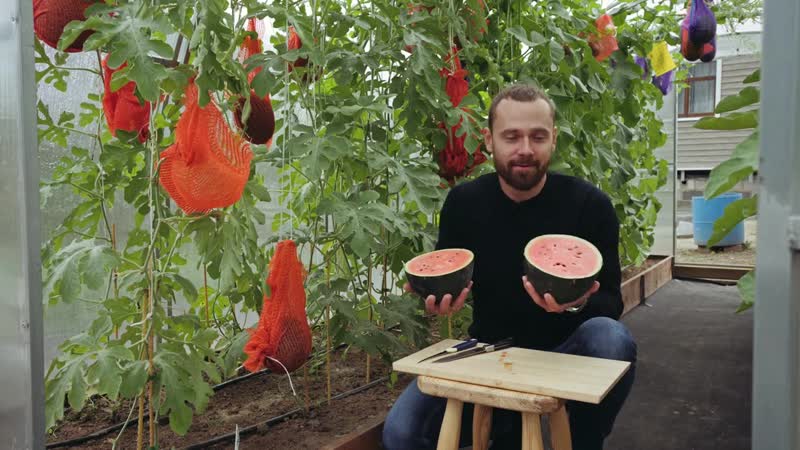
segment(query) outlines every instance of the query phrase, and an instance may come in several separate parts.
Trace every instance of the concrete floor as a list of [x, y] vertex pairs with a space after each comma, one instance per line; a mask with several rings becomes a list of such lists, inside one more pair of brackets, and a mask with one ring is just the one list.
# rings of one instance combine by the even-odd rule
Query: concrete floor
[[627, 402], [617, 419], [615, 428], [607, 442], [605, 450], [750, 450], [752, 355], [752, 310], [739, 314], [734, 313], [740, 301], [735, 286], [728, 287], [705, 283], [673, 280], [646, 301], [653, 307], [640, 306], [624, 317], [623, 321], [635, 336], [638, 346], [637, 378]]

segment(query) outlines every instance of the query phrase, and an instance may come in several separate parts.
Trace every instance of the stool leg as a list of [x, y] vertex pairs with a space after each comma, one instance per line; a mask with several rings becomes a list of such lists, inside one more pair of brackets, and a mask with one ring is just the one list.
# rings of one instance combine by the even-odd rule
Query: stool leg
[[554, 450], [572, 450], [572, 447], [569, 421], [565, 406], [562, 406], [560, 409], [550, 415], [551, 442]]
[[540, 418], [539, 414], [528, 412], [522, 412], [522, 450], [544, 450], [541, 428]]
[[492, 412], [492, 407], [476, 404], [474, 408], [473, 421], [473, 441], [472, 446], [473, 450], [488, 450], [489, 439], [491, 428]]
[[458, 450], [460, 441], [461, 416], [463, 409], [463, 401], [452, 399], [448, 399], [438, 441], [437, 450]]

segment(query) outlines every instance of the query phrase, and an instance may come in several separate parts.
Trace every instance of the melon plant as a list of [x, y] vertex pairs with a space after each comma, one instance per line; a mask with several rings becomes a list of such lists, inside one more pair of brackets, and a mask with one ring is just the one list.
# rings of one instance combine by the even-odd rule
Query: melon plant
[[469, 249], [451, 248], [432, 251], [417, 256], [405, 263], [405, 270], [407, 278], [413, 290], [424, 298], [434, 294], [437, 304], [447, 294], [451, 294], [454, 300], [468, 284], [472, 278], [474, 266], [474, 255]]
[[540, 295], [550, 293], [559, 304], [565, 304], [575, 301], [589, 290], [598, 276], [603, 264], [602, 255], [594, 245], [587, 241], [575, 236], [559, 234], [549, 234], [536, 237], [528, 242], [524, 250], [525, 262], [525, 270], [528, 280], [533, 284]]

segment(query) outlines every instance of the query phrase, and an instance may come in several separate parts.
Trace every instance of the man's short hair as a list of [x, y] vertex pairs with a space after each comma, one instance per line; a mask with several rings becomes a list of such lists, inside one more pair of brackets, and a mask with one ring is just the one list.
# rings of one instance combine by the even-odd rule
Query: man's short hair
[[533, 102], [539, 99], [546, 101], [550, 108], [551, 112], [551, 117], [555, 123], [556, 106], [552, 100], [543, 90], [536, 86], [529, 84], [520, 84], [511, 84], [504, 88], [494, 96], [489, 110], [488, 123], [490, 132], [493, 128], [493, 123], [495, 118], [497, 105], [504, 99], [509, 99], [522, 102]]

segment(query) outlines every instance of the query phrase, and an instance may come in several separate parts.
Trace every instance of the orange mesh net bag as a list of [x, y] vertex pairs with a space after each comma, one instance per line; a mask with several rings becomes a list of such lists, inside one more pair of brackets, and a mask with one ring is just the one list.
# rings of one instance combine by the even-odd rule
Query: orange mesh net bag
[[104, 92], [102, 101], [104, 114], [109, 128], [113, 136], [117, 137], [117, 129], [132, 132], [137, 132], [139, 141], [143, 142], [147, 139], [150, 115], [150, 103], [146, 101], [142, 105], [135, 94], [135, 82], [130, 82], [116, 91], [112, 92], [111, 81], [113, 74], [128, 64], [124, 64], [115, 70], [107, 66], [108, 55], [102, 61], [104, 88]]
[[[251, 110], [246, 121], [241, 121], [246, 99], [240, 98], [234, 111], [234, 119], [237, 127], [243, 131], [247, 140], [255, 144], [265, 144], [269, 149], [275, 128], [275, 117], [269, 94], [261, 98], [256, 95], [254, 90], [251, 90], [250, 95]], [[264, 23], [254, 18], [248, 20], [247, 30], [257, 33], [258, 37], [254, 39], [249, 36], [245, 37], [239, 52], [239, 61], [243, 62], [254, 55], [260, 54], [264, 51], [262, 41], [264, 34]], [[248, 74], [248, 82], [252, 84], [253, 79], [263, 68], [257, 67]]]
[[[87, 20], [83, 12], [96, 1], [82, 0], [33, 0], [34, 30], [35, 34], [42, 42], [51, 47], [57, 49], [58, 42], [67, 24], [74, 20], [82, 21]], [[74, 53], [83, 51], [83, 44], [94, 31], [88, 30], [80, 34], [64, 51]]]
[[177, 123], [175, 143], [161, 153], [159, 176], [160, 183], [176, 203], [186, 214], [199, 213], [206, 213], [213, 209], [227, 207], [237, 202], [241, 197], [250, 172], [250, 164], [253, 154], [248, 143], [237, 133], [230, 129], [217, 105], [212, 101], [202, 108], [198, 104], [198, 94], [196, 86], [192, 80], [187, 87], [184, 98], [185, 110]]
[[243, 350], [248, 356], [243, 366], [251, 372], [256, 372], [266, 367], [275, 372], [283, 372], [283, 366], [289, 373], [300, 367], [307, 361], [312, 349], [312, 337], [306, 314], [306, 299], [304, 287], [305, 270], [297, 257], [297, 248], [294, 240], [286, 239], [279, 242], [270, 264], [270, 271], [267, 281], [271, 290], [271, 297], [265, 296], [258, 326], [250, 330], [250, 338]]
[[610, 56], [614, 51], [618, 50], [618, 43], [616, 37], [616, 28], [611, 17], [607, 13], [596, 19], [595, 24], [597, 30], [597, 34], [592, 34], [589, 39], [589, 44], [592, 51], [593, 55], [598, 62], [601, 62]]

